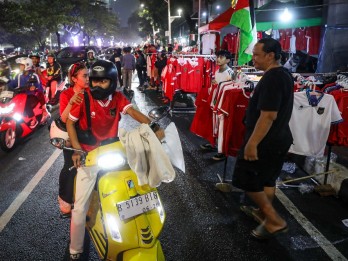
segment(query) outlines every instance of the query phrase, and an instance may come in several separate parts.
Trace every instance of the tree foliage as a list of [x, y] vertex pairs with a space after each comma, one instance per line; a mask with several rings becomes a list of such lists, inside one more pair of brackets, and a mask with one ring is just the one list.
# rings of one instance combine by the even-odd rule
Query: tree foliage
[[92, 5], [89, 0], [78, 0], [74, 1], [68, 0], [51, 1], [41, 0], [29, 0], [21, 3], [5, 0], [0, 3], [0, 43], [11, 43], [16, 47], [20, 46], [26, 48], [31, 48], [36, 45], [42, 50], [46, 45], [46, 40], [50, 34], [56, 34], [59, 46], [60, 44], [60, 31], [64, 30], [68, 33], [75, 34], [82, 30], [88, 38], [96, 36], [111, 35], [116, 33], [119, 26], [119, 22], [116, 16], [108, 11], [106, 7], [99, 4]]

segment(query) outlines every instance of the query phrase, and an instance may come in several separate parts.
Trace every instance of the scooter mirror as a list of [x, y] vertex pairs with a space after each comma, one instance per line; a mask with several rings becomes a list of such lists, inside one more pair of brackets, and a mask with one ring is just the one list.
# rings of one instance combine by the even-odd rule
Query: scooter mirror
[[66, 148], [65, 147], [65, 140], [61, 138], [52, 138], [51, 140], [50, 138], [50, 143], [54, 146], [60, 149]]
[[160, 106], [162, 107], [158, 107], [151, 110], [148, 114], [149, 117], [154, 120], [157, 121], [161, 119], [167, 115], [170, 111], [170, 107], [168, 106]]

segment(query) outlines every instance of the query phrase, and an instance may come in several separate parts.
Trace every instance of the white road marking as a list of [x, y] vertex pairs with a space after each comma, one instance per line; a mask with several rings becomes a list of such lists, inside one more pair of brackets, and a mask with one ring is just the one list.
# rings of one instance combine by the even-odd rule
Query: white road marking
[[12, 203], [5, 212], [1, 215], [0, 220], [0, 234], [2, 231], [11, 219], [12, 217], [17, 211], [27, 198], [40, 181], [54, 162], [58, 157], [62, 151], [63, 150], [56, 149], [54, 152], [35, 175], [23, 190]]
[[334, 246], [314, 225], [305, 217], [287, 197], [280, 189], [276, 189], [276, 196], [285, 207], [290, 213], [297, 221], [307, 232], [311, 237], [325, 252], [332, 260], [347, 260], [347, 258], [340, 252]]

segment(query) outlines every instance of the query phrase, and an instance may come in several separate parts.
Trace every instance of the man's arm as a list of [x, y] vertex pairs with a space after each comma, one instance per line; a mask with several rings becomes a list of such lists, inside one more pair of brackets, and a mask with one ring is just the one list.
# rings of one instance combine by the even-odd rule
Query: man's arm
[[248, 141], [245, 147], [244, 154], [244, 159], [246, 160], [255, 161], [253, 160], [258, 160], [257, 147], [259, 144], [267, 134], [270, 129], [272, 125], [274, 120], [276, 120], [277, 116], [277, 111], [261, 111], [260, 116], [258, 119], [253, 132]]
[[[135, 109], [131, 107], [127, 109], [126, 113], [130, 115], [133, 119], [137, 120], [139, 123], [143, 123], [147, 124], [151, 123], [151, 121], [147, 116]], [[160, 141], [165, 137], [164, 130], [161, 128], [160, 128], [156, 130], [155, 133], [157, 137]]]
[[133, 108], [134, 107], [129, 107], [126, 112], [129, 115], [134, 119], [140, 123], [144, 123], [147, 124], [151, 122], [151, 120], [145, 115], [139, 111]]

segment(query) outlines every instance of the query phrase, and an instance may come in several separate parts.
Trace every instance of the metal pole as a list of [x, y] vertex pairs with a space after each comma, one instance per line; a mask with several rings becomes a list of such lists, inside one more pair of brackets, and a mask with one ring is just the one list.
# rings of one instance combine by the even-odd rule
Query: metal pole
[[201, 50], [200, 37], [199, 29], [200, 27], [201, 11], [201, 0], [199, 0], [198, 13], [198, 22], [197, 24], [198, 28], [197, 32], [198, 30], [198, 37], [197, 42], [198, 52], [199, 54]]
[[168, 41], [169, 45], [171, 42], [171, 22], [170, 7], [170, 0], [167, 0], [168, 8], [168, 28], [169, 42]]

